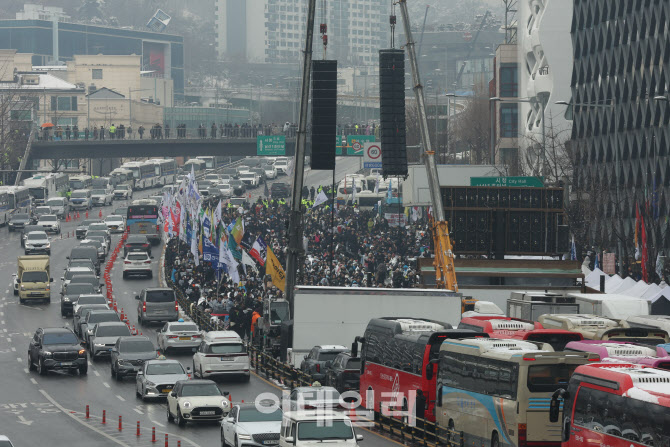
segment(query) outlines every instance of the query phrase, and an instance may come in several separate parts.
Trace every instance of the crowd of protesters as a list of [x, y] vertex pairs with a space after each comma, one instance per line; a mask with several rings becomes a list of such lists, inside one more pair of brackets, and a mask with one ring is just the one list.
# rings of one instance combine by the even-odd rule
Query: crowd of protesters
[[[306, 251], [302, 267], [298, 273], [297, 284], [324, 286], [404, 288], [419, 286], [416, 258], [429, 256], [429, 238], [426, 219], [420, 218], [406, 225], [393, 227], [374, 210], [365, 211], [351, 206], [342, 206], [334, 213], [330, 201], [306, 212], [304, 222], [304, 244]], [[239, 264], [240, 284], [233, 284], [229, 274], [218, 275], [213, 264], [199, 260], [196, 266], [189, 244], [172, 237], [166, 252], [166, 270], [175, 285], [194, 306], [211, 315], [225, 314], [231, 327], [243, 336], [249, 333], [254, 312], [259, 313], [262, 300], [266, 297], [282, 297], [282, 292], [272, 282], [261, 265], [249, 266]], [[228, 224], [242, 214], [246, 230], [241, 245], [247, 252], [255, 240], [260, 237], [277, 257], [281, 264], [285, 266], [288, 241], [286, 230], [290, 208], [286, 201], [260, 198], [255, 202], [241, 207], [223, 206], [222, 219]]]

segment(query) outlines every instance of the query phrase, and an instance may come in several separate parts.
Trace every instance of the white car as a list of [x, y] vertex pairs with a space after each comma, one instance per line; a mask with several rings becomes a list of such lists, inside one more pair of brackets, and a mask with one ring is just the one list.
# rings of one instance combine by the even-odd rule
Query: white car
[[240, 174], [240, 180], [246, 184], [248, 186], [252, 187], [256, 187], [259, 185], [260, 179], [258, 175], [258, 174], [248, 171], [249, 172], [244, 172]]
[[291, 411], [302, 410], [337, 410], [340, 406], [340, 394], [334, 387], [326, 386], [312, 386], [308, 387], [298, 387], [293, 389], [289, 396], [289, 406]]
[[265, 171], [266, 177], [268, 179], [276, 179], [276, 178], [278, 174], [277, 169], [272, 165], [266, 165], [262, 167]]
[[113, 193], [105, 189], [93, 189], [91, 192], [91, 202], [93, 206], [111, 206], [113, 201]]
[[182, 427], [189, 421], [219, 421], [230, 412], [230, 403], [227, 398], [228, 392], [222, 393], [214, 382], [210, 380], [182, 380], [176, 382], [173, 390], [168, 394], [167, 401], [167, 418], [168, 422], [175, 422]]
[[125, 200], [132, 199], [133, 191], [131, 186], [126, 184], [119, 184], [114, 188], [113, 195], [114, 199], [121, 200], [121, 199]]
[[197, 349], [193, 357], [193, 370], [196, 377], [204, 378], [213, 376], [226, 375], [241, 375], [247, 382], [250, 378], [250, 374], [249, 357], [243, 342], [237, 333], [230, 331], [211, 331], [207, 333]]
[[149, 279], [153, 277], [151, 262], [152, 257], [147, 254], [149, 253], [142, 251], [136, 252], [129, 252], [126, 256], [123, 262], [123, 278], [125, 279], [132, 275], [138, 275], [147, 276]]
[[117, 215], [110, 215], [106, 217], [104, 222], [110, 232], [115, 233], [123, 233], [125, 230], [125, 221], [123, 216]]
[[48, 256], [50, 253], [50, 242], [47, 234], [43, 231], [32, 231], [26, 235], [26, 238], [24, 248], [26, 255], [38, 253], [46, 253]]
[[241, 404], [233, 406], [227, 417], [224, 418], [221, 423], [221, 445], [240, 446], [247, 446], [260, 447], [278, 444], [281, 428], [281, 423], [283, 414], [281, 409], [277, 407], [270, 407], [259, 409], [256, 404]]
[[230, 184], [226, 183], [224, 183], [217, 186], [218, 190], [220, 191], [220, 195], [227, 198], [232, 197], [233, 193], [233, 189]]
[[46, 232], [50, 233], [59, 234], [61, 230], [60, 224], [57, 215], [53, 214], [47, 214], [40, 216], [37, 225], [42, 226]]
[[288, 161], [284, 160], [279, 160], [275, 162], [274, 167], [278, 173], [279, 174], [286, 174], [288, 169]]
[[160, 331], [157, 336], [157, 344], [160, 350], [165, 354], [171, 349], [175, 349], [186, 348], [190, 350], [199, 346], [202, 340], [202, 331], [200, 331], [195, 323], [189, 322], [185, 322], [181, 319], [176, 322], [167, 322]]

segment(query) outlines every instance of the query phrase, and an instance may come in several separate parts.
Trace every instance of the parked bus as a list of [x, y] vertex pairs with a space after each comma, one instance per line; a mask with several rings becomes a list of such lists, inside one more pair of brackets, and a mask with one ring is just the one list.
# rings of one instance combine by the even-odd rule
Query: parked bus
[[569, 379], [576, 367], [600, 359], [596, 354], [572, 352], [554, 352], [546, 343], [541, 350], [538, 344], [516, 340], [469, 339], [465, 340], [448, 340], [442, 343], [439, 354], [439, 368], [436, 388], [437, 392], [436, 416], [438, 424], [456, 432], [462, 432], [461, 445], [526, 447], [535, 445], [560, 446], [560, 425], [547, 425], [550, 400], [556, 390], [567, 385]]
[[670, 372], [658, 369], [637, 365], [600, 363], [578, 367], [570, 379], [568, 387], [555, 392], [551, 400], [550, 423], [559, 422], [562, 400], [562, 433], [561, 438], [563, 447], [668, 447], [670, 443]]
[[89, 175], [79, 175], [75, 176], [69, 176], [69, 187], [70, 191], [82, 189], [88, 189], [92, 187], [92, 177]]
[[23, 186], [28, 186], [30, 195], [33, 199], [33, 205], [44, 205], [50, 197], [57, 197], [62, 193], [66, 193], [69, 187], [69, 179], [67, 174], [61, 173], [39, 173], [22, 181]]
[[148, 199], [140, 199], [132, 202], [127, 211], [127, 217], [126, 226], [130, 234], [137, 234], [146, 235], [150, 242], [154, 245], [160, 243], [160, 230], [158, 222], [158, 216], [159, 210], [156, 201]]
[[[407, 397], [410, 391], [422, 390], [426, 399], [425, 414], [418, 417], [434, 421], [433, 407], [435, 402], [434, 390], [436, 376], [433, 361], [437, 359], [440, 345], [444, 340], [452, 338], [466, 338], [471, 336], [486, 337], [486, 334], [478, 334], [471, 331], [452, 330], [450, 324], [426, 319], [384, 318], [376, 318], [369, 321], [363, 338], [358, 337], [357, 341], [362, 342], [361, 357], [360, 392], [363, 406], [368, 409], [380, 411], [382, 405], [395, 405], [390, 396], [394, 394]], [[370, 403], [367, 399], [369, 390], [373, 393], [374, 401]], [[403, 409], [407, 410], [408, 404], [405, 399]]]
[[9, 193], [6, 191], [0, 191], [0, 225], [6, 225], [8, 222], [11, 215], [12, 209], [9, 202]]
[[118, 184], [128, 184], [132, 187], [134, 187], [134, 180], [132, 171], [128, 169], [122, 168], [116, 168], [110, 172], [110, 176], [116, 179]]
[[176, 180], [177, 166], [175, 159], [155, 159], [148, 161], [154, 164], [155, 174], [156, 179], [154, 185], [154, 186], [161, 187], [166, 185], [170, 185], [174, 184]]
[[602, 360], [608, 359], [617, 362], [625, 362], [650, 366], [662, 369], [670, 369], [670, 357], [665, 350], [659, 347], [654, 347], [624, 342], [616, 342], [612, 341], [604, 342], [592, 340], [586, 340], [578, 342], [571, 342], [567, 344], [565, 351], [592, 352], [598, 354]]
[[143, 161], [143, 162], [134, 161], [136, 162], [129, 162], [125, 163], [120, 167], [130, 170], [132, 173], [132, 177], [134, 181], [134, 189], [138, 190], [147, 189], [153, 186], [155, 179], [155, 169], [153, 163]]
[[458, 329], [470, 329], [479, 332], [486, 332], [491, 338], [504, 339], [510, 339], [546, 343], [550, 344], [555, 351], [562, 351], [568, 342], [583, 340], [582, 334], [576, 332], [560, 329], [544, 329], [540, 323], [507, 317], [495, 317], [491, 316], [479, 317], [464, 317], [458, 325]]
[[661, 329], [633, 328], [624, 320], [617, 320], [601, 316], [586, 314], [547, 314], [539, 316], [539, 322], [546, 328], [562, 329], [581, 333], [585, 339], [621, 341], [656, 346], [657, 344], [670, 342], [667, 332]]
[[190, 160], [186, 161], [182, 167], [182, 169], [186, 174], [191, 173], [192, 170], [197, 175], [205, 172], [206, 166], [206, 162], [201, 159], [194, 158]]
[[231, 157], [217, 156], [199, 156], [195, 159], [202, 160], [205, 162], [205, 169], [209, 170], [213, 170], [221, 167], [229, 163]]
[[29, 188], [25, 186], [0, 186], [0, 192], [7, 192], [7, 197], [8, 205], [10, 212], [19, 212], [26, 213], [30, 211], [31, 205], [31, 200]]

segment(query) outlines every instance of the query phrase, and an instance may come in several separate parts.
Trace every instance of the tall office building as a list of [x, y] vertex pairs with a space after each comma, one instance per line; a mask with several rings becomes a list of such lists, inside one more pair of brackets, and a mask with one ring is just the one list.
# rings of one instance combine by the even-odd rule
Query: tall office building
[[[217, 49], [220, 58], [261, 64], [294, 63], [300, 60], [304, 43], [307, 6], [303, 0], [216, 0], [215, 9]], [[319, 24], [325, 22], [328, 26], [328, 35], [327, 58], [336, 59], [343, 65], [375, 64], [377, 60], [377, 50], [388, 46], [389, 27], [388, 23], [389, 3], [385, 0], [327, 1], [325, 12], [319, 2], [316, 13], [314, 56], [319, 58], [322, 53], [319, 37]]]

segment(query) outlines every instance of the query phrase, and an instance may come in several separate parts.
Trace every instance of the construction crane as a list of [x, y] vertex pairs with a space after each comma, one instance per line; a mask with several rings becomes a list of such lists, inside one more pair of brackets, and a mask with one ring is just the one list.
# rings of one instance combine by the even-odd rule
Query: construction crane
[[410, 63], [417, 107], [422, 144], [425, 152], [424, 158], [433, 212], [431, 223], [431, 229], [434, 242], [434, 264], [436, 275], [437, 286], [458, 292], [458, 287], [454, 265], [454, 256], [441, 196], [437, 167], [430, 140], [423, 88], [420, 79], [419, 69], [416, 55], [415, 44], [412, 34], [406, 0], [397, 0], [402, 15], [405, 34], [407, 41], [405, 46]]
[[483, 17], [479, 27], [474, 37], [471, 42], [470, 47], [463, 63], [462, 63], [454, 85], [456, 87], [460, 87], [460, 84], [463, 73], [468, 61], [469, 61], [472, 53], [474, 49], [479, 36], [482, 29], [485, 24], [487, 19], [491, 13], [487, 10]]

